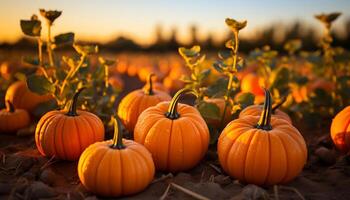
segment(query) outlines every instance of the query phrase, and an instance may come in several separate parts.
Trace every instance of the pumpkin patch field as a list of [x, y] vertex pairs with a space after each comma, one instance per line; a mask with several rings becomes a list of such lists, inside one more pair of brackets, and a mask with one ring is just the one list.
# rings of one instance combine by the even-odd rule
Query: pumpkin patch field
[[311, 23], [319, 27], [319, 35], [311, 36], [317, 45], [311, 48], [307, 46], [309, 41], [291, 34], [278, 45], [260, 40], [249, 42], [243, 34], [250, 29], [251, 19], [245, 20], [241, 12], [237, 17], [234, 12], [214, 23], [224, 26], [227, 36], [213, 48], [206, 42], [193, 39], [192, 43], [178, 43], [175, 37], [167, 42], [159, 40], [152, 46], [138, 46], [125, 38], [113, 43], [98, 43], [81, 39], [73, 32], [58, 32], [65, 15], [64, 10], [39, 9], [31, 11], [34, 15], [19, 18], [16, 26], [27, 45], [0, 45], [0, 199], [28, 200], [33, 199], [70, 199], [74, 200], [117, 199], [229, 199], [294, 199], [307, 200], [350, 199], [350, 48], [336, 36], [334, 27], [338, 21], [349, 13], [333, 12], [310, 14]]

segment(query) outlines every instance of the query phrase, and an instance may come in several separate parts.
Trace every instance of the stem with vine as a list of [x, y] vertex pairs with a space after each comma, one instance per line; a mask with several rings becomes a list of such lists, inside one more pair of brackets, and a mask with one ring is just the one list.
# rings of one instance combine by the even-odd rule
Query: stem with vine
[[229, 106], [230, 102], [229, 103], [230, 97], [230, 95], [232, 91], [232, 86], [235, 73], [235, 71], [237, 63], [237, 54], [239, 46], [238, 33], [238, 31], [233, 31], [234, 39], [234, 43], [235, 45], [231, 48], [232, 50], [232, 54], [233, 62], [232, 67], [229, 71], [229, 79], [227, 87], [225, 97], [224, 95], [225, 103], [225, 104], [222, 116], [221, 117], [220, 127], [222, 127], [224, 122], [224, 120], [226, 113], [227, 107]]

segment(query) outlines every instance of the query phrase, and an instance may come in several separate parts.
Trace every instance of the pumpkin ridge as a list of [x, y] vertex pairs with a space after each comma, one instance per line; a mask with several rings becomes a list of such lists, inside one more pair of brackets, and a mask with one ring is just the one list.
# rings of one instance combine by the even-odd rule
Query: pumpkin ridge
[[92, 144], [94, 145], [91, 145], [87, 148], [85, 150], [81, 155], [80, 159], [79, 160], [77, 168], [78, 168], [77, 173], [78, 171], [78, 177], [83, 180], [80, 181], [82, 182], [86, 182], [86, 179], [85, 181], [83, 174], [82, 176], [83, 171], [81, 170], [84, 168], [82, 168], [85, 164], [85, 162], [88, 157], [85, 155], [88, 155], [93, 148], [90, 148], [95, 146], [96, 145]]
[[[57, 115], [51, 115], [53, 116], [49, 116], [51, 117], [46, 119], [48, 120], [44, 120], [46, 121], [42, 124], [40, 131], [42, 132], [46, 132], [49, 125], [50, 125], [52, 119], [53, 121], [56, 117], [57, 119]], [[48, 152], [44, 149], [46, 149], [43, 145], [44, 142], [42, 141], [45, 141], [44, 134], [40, 134], [38, 137], [38, 138], [40, 145], [40, 150], [43, 152]], [[44, 154], [47, 155], [47, 153]]]
[[[98, 182], [98, 176], [99, 178], [98, 174], [99, 170], [98, 170], [101, 165], [102, 160], [104, 159], [107, 153], [108, 152], [102, 152], [99, 160], [97, 162], [97, 158], [96, 160], [97, 166], [95, 168], [95, 173], [92, 173], [95, 175], [93, 179], [94, 181], [94, 188], [98, 188], [97, 189], [99, 192], [99, 188], [97, 184]], [[102, 148], [98, 148], [98, 150], [98, 151], [96, 150], [96, 155], [98, 152], [99, 150], [100, 152]]]
[[[245, 168], [247, 161], [247, 157], [249, 150], [251, 146], [251, 143], [253, 139], [256, 134], [257, 130], [255, 129], [251, 129], [251, 134], [248, 141], [246, 145], [248, 146], [248, 147], [244, 153], [243, 157], [244, 159], [242, 168], [243, 170], [242, 169], [243, 180], [245, 181], [247, 180], [246, 176], [246, 172]], [[243, 134], [239, 136], [240, 137], [242, 137]]]
[[96, 141], [96, 134], [94, 128], [92, 127], [95, 127], [91, 125], [89, 118], [87, 118], [83, 115], [80, 116], [83, 118], [84, 118], [88, 125], [90, 129], [91, 131], [92, 129], [93, 137], [94, 141]]
[[[100, 162], [99, 163], [99, 164], [96, 169], [97, 169], [98, 172], [102, 171], [106, 171], [104, 170], [99, 170], [100, 167], [104, 165], [101, 164], [107, 160], [107, 163], [106, 164], [104, 163], [106, 165], [104, 166], [109, 166], [111, 162], [110, 158], [109, 160], [108, 158], [111, 153], [112, 150], [109, 148], [107, 148]], [[107, 176], [108, 177], [110, 178], [107, 178], [107, 182], [110, 183], [107, 185], [111, 185], [111, 178], [110, 180], [111, 175], [109, 170], [106, 172], [108, 173]], [[110, 194], [111, 192], [111, 187], [104, 187], [108, 190], [107, 193]], [[97, 181], [96, 180], [97, 185], [96, 185], [99, 190], [101, 191], [99, 187], [100, 186], [101, 188], [101, 185], [97, 183], [99, 182]], [[101, 177], [100, 174], [97, 174], [96, 177]]]
[[[88, 121], [85, 117], [81, 117], [80, 119], [83, 127], [84, 127], [85, 131], [86, 131], [85, 136], [88, 135], [88, 140], [91, 141], [96, 141], [94, 137], [94, 132], [91, 128], [90, 130], [90, 124], [89, 126]], [[79, 115], [81, 116], [85, 115], [83, 114]], [[89, 146], [84, 147], [86, 148]]]
[[268, 163], [268, 168], [267, 168], [268, 170], [264, 181], [263, 184], [266, 184], [268, 180], [270, 175], [271, 161], [271, 157], [272, 151], [271, 153], [272, 148], [271, 147], [270, 134], [267, 134], [268, 140], [268, 150], [269, 154], [268, 156], [268, 160], [267, 165]]
[[[65, 143], [62, 142], [66, 140], [64, 140], [63, 128], [59, 130], [60, 135], [61, 137], [61, 139], [62, 143], [61, 141], [62, 147], [61, 145], [63, 154], [62, 157], [65, 159], [67, 159], [67, 155], [65, 149], [66, 149], [65, 147]], [[63, 117], [62, 127], [64, 127], [65, 121], [66, 123], [66, 119], [67, 118]]]
[[288, 169], [289, 171], [288, 167], [288, 163], [289, 157], [287, 152], [285, 143], [279, 134], [275, 134], [279, 140], [280, 140], [283, 147], [283, 150], [285, 154], [286, 160], [286, 168], [285, 173], [282, 179], [281, 178], [281, 182], [284, 182], [288, 175]]
[[194, 129], [196, 134], [200, 139], [200, 147], [202, 148], [202, 152], [204, 152], [203, 145], [203, 144], [205, 145], [203, 141], [201, 140], [203, 140], [202, 135], [199, 130], [196, 124], [194, 124], [194, 121], [190, 120], [189, 123], [193, 127], [193, 131]]
[[143, 158], [141, 159], [145, 164], [146, 162], [146, 166], [148, 170], [148, 171], [152, 171], [151, 170], [148, 165], [147, 163], [147, 159], [142, 155], [144, 154], [142, 154], [135, 148], [129, 148], [127, 149], [133, 152], [139, 156], [137, 157]]
[[[42, 132], [43, 126], [46, 121], [54, 116], [54, 114], [53, 114], [49, 116], [43, 120], [43, 121], [42, 123], [40, 119], [37, 125], [38, 128], [39, 126], [38, 132], [36, 129], [35, 132], [39, 134], [35, 134], [35, 137], [36, 143], [38, 147], [39, 152], [41, 152], [42, 151], [40, 136]], [[40, 127], [39, 125], [40, 123]]]
[[[57, 155], [56, 145], [54, 144], [56, 144], [55, 137], [57, 130], [58, 124], [60, 123], [56, 122], [58, 123], [55, 123], [54, 131], [52, 139], [53, 141], [52, 145], [53, 143], [52, 147], [53, 151], [53, 155]], [[61, 118], [57, 119], [58, 121], [62, 119], [59, 119]]]
[[81, 137], [79, 133], [80, 131], [79, 132], [79, 127], [77, 123], [77, 118], [73, 118], [74, 124], [77, 131], [75, 132], [77, 136], [78, 139], [77, 142], [79, 145], [79, 151], [82, 152], [83, 152], [83, 148], [81, 143], [82, 143]]
[[[169, 136], [168, 147], [167, 158], [166, 167], [168, 170], [170, 163], [170, 159], [171, 143], [171, 139], [173, 128], [174, 121], [172, 119], [171, 121], [170, 132]], [[182, 140], [182, 145], [183, 145], [183, 141]], [[184, 160], [183, 157], [182, 160]], [[182, 139], [182, 137], [180, 138]]]
[[[233, 141], [231, 146], [227, 154], [226, 163], [229, 163], [228, 160], [230, 159], [230, 155], [234, 154], [233, 153], [234, 148], [232, 148], [235, 143], [236, 145], [237, 140], [244, 135], [248, 134], [249, 133], [251, 134], [246, 145], [250, 145], [250, 144], [252, 137], [253, 134], [251, 132], [255, 131], [255, 129], [251, 129], [246, 132], [242, 133], [241, 135], [237, 137], [235, 141]], [[242, 162], [241, 167], [240, 165], [241, 169], [242, 167], [241, 172], [245, 180], [244, 174], [245, 172], [244, 173], [245, 169], [244, 171], [246, 157], [248, 149], [247, 147], [247, 149], [244, 154], [245, 155], [242, 155], [244, 159]], [[231, 175], [232, 173], [233, 175], [232, 171], [229, 170], [229, 171]], [[231, 169], [230, 168], [227, 164], [228, 168], [229, 169]]]

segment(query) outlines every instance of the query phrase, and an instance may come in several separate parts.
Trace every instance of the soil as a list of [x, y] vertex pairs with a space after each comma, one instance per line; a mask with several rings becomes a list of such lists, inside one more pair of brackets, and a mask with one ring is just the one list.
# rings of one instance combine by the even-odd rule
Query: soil
[[[176, 174], [170, 174], [158, 172], [152, 184], [144, 191], [136, 195], [122, 198], [120, 199], [158, 199], [162, 197], [166, 199], [196, 199], [204, 197], [210, 199], [304, 199], [326, 200], [335, 199], [349, 199], [350, 193], [350, 158], [335, 151], [329, 136], [329, 125], [316, 130], [303, 127], [297, 127], [303, 134], [307, 142], [309, 153], [308, 160], [301, 174], [288, 184], [264, 188], [254, 185], [241, 183], [223, 172], [218, 162], [215, 147], [211, 147], [206, 156], [200, 164], [192, 170]], [[33, 126], [22, 131], [20, 136], [13, 134], [0, 134], [0, 199], [85, 199], [92, 200], [105, 198], [96, 196], [86, 191], [80, 183], [77, 173], [77, 162], [70, 162], [42, 157], [36, 149], [34, 138]], [[137, 82], [125, 92], [140, 87], [141, 83]], [[136, 79], [131, 78], [126, 81], [132, 81]], [[107, 138], [112, 137], [109, 132]]]

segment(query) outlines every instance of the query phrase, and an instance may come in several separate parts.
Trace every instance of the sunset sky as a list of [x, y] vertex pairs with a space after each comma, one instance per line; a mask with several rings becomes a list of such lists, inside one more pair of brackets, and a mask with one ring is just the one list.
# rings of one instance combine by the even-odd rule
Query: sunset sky
[[161, 23], [164, 31], [164, 35], [168, 36], [173, 27], [177, 27], [180, 41], [185, 42], [189, 40], [189, 26], [195, 23], [198, 27], [199, 37], [204, 38], [210, 33], [214, 35], [216, 39], [220, 39], [228, 31], [223, 20], [227, 17], [231, 17], [239, 20], [248, 19], [248, 26], [244, 34], [253, 36], [258, 30], [272, 23], [290, 23], [296, 20], [301, 20], [310, 25], [317, 27], [320, 25], [313, 18], [313, 14], [324, 12], [339, 11], [343, 13], [335, 27], [341, 30], [341, 26], [345, 20], [350, 18], [350, 0], [296, 0], [292, 1], [282, 0], [248, 0], [244, 1], [232, 0], [225, 1], [193, 0], [178, 0], [174, 1], [160, 0], [127, 0], [123, 1], [119, 0], [46, 0], [0, 0], [0, 42], [13, 42], [19, 39], [22, 35], [19, 24], [19, 19], [28, 19], [34, 13], [38, 14], [38, 8], [63, 10], [63, 14], [55, 23], [53, 30], [54, 33], [61, 33], [71, 31], [75, 32], [78, 39], [106, 42], [120, 35], [129, 37], [142, 44], [147, 44], [152, 43], [155, 39], [155, 27]]

